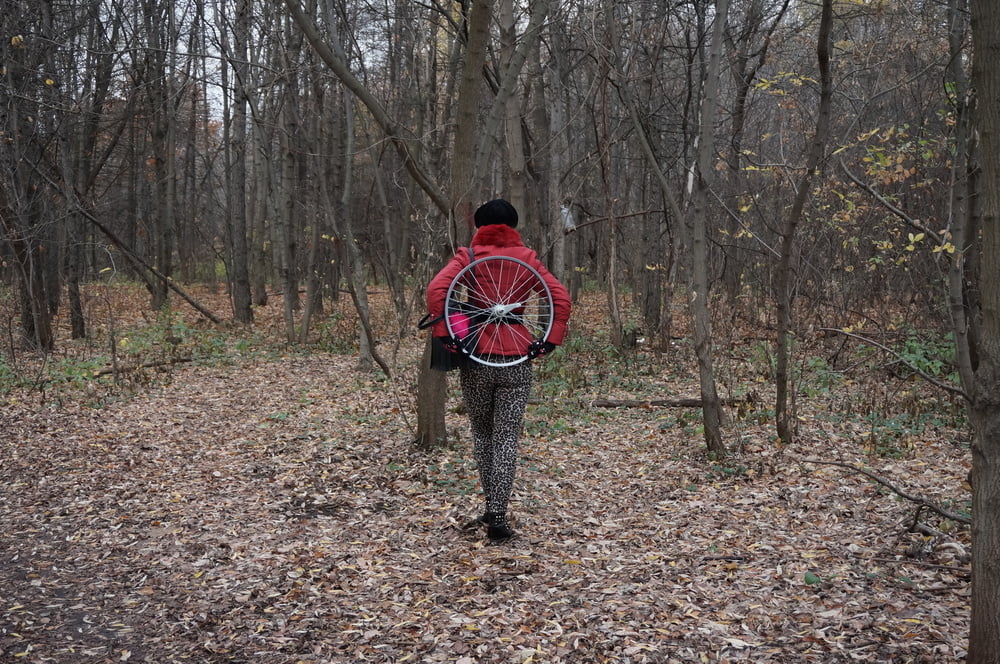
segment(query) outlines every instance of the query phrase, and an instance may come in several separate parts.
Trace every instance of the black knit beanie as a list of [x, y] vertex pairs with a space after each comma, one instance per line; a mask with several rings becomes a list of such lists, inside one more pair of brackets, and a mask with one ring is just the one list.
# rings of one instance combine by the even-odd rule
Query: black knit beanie
[[477, 209], [474, 216], [475, 224], [476, 228], [489, 225], [500, 224], [504, 224], [512, 228], [516, 228], [518, 221], [518, 215], [516, 210], [512, 204], [503, 199], [495, 199], [484, 204]]

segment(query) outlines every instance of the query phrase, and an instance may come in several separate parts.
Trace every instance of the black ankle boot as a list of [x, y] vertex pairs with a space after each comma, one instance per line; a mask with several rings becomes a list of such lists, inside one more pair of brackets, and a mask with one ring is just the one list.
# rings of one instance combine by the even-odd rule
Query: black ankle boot
[[514, 532], [508, 523], [505, 514], [487, 513], [482, 516], [482, 522], [486, 525], [488, 538], [494, 543], [498, 543], [506, 541], [513, 537]]

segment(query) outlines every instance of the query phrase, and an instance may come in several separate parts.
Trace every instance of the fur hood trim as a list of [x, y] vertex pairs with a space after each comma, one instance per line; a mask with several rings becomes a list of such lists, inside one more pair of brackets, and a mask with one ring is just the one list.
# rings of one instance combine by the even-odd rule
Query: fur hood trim
[[504, 248], [509, 247], [519, 247], [524, 245], [520, 235], [517, 230], [504, 224], [491, 224], [478, 229], [471, 242], [472, 246], [492, 246]]

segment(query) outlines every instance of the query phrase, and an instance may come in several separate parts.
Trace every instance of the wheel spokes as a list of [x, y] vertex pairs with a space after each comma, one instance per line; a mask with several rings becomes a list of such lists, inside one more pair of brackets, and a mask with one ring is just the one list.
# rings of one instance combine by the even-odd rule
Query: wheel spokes
[[[540, 274], [528, 265], [517, 259], [497, 256], [482, 258], [463, 268], [450, 286], [446, 298], [446, 311], [462, 313], [465, 318], [460, 326], [448, 323], [449, 333], [455, 336], [456, 328], [465, 332], [460, 338], [467, 354], [477, 362], [494, 366], [507, 366], [527, 360], [528, 345], [533, 341], [543, 340], [551, 329], [553, 306], [548, 288]], [[508, 355], [515, 346], [517, 355]]]

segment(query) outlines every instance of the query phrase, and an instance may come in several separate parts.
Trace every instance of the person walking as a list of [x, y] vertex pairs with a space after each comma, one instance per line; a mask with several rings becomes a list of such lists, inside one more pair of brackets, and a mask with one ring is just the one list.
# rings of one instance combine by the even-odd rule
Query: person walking
[[[508, 508], [516, 472], [520, 431], [532, 384], [532, 370], [530, 361], [495, 366], [469, 361], [460, 366], [460, 380], [463, 397], [470, 420], [474, 453], [485, 504], [484, 513], [466, 526], [485, 527], [489, 540], [494, 543], [506, 541], [514, 535], [508, 516]], [[565, 339], [571, 310], [571, 301], [567, 289], [547, 270], [535, 251], [525, 246], [517, 230], [518, 214], [513, 205], [506, 200], [496, 199], [479, 206], [474, 215], [476, 231], [471, 241], [471, 250], [461, 249], [430, 282], [425, 296], [430, 319], [441, 319], [432, 326], [432, 334], [459, 353], [461, 341], [450, 338], [443, 316], [449, 286], [461, 270], [477, 259], [499, 256], [517, 259], [530, 266], [544, 279], [552, 298], [552, 326], [546, 338], [532, 343], [528, 349], [516, 347], [524, 335], [512, 334], [505, 336], [507, 346], [496, 347], [495, 339], [488, 353], [503, 364], [505, 358], [528, 356], [529, 360], [549, 353]], [[497, 289], [514, 288], [517, 284], [499, 284]]]

